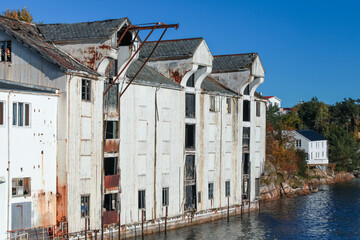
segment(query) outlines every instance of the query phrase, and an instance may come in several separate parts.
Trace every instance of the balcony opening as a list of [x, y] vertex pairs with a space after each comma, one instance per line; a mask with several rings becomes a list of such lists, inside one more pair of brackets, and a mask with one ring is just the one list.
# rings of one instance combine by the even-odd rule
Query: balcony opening
[[189, 118], [195, 118], [195, 94], [188, 94], [187, 92], [186, 97], [186, 117]]
[[118, 172], [118, 158], [116, 157], [112, 157], [110, 158], [104, 158], [104, 170], [105, 176], [114, 175], [116, 175]]
[[118, 121], [105, 121], [105, 127], [106, 131], [105, 135], [105, 139], [117, 139], [118, 137]]
[[248, 101], [244, 100], [243, 103], [243, 121], [250, 121], [250, 101]]
[[186, 124], [185, 131], [185, 148], [192, 149], [196, 148], [195, 147], [195, 125], [193, 124]]

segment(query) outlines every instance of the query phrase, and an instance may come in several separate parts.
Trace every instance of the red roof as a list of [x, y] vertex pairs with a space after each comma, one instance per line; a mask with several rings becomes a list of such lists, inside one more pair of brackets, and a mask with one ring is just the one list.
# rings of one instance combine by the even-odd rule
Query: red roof
[[269, 99], [275, 97], [273, 96], [263, 96], [263, 98]]

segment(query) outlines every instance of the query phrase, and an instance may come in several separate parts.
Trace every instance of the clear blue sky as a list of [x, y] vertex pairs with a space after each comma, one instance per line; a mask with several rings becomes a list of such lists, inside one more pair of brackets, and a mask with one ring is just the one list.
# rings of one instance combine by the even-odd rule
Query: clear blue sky
[[119, 0], [86, 1], [82, 0], [43, 1], [37, 0], [13, 0], [0, 2], [0, 10], [28, 7], [34, 16], [35, 21], [41, 21], [49, 23], [89, 21], [123, 17], [127, 16], [135, 24], [161, 21], [167, 23], [179, 23], [180, 27], [177, 31], [169, 30], [164, 39], [199, 37], [204, 37], [213, 55], [253, 52], [259, 53], [266, 71], [265, 83], [258, 89], [265, 95], [275, 95], [283, 100], [283, 106], [292, 106], [300, 100], [309, 100], [314, 96], [327, 103], [332, 104], [345, 98], [358, 98], [360, 89], [360, 63], [359, 59], [360, 49], [360, 1], [350, 0], [337, 1], [307, 0], [296, 1], [292, 0], [250, 0], [246, 1], [238, 0], [221, 1], [185, 0], [179, 1], [165, 0], [161, 1], [153, 0], [139, 0], [135, 1]]

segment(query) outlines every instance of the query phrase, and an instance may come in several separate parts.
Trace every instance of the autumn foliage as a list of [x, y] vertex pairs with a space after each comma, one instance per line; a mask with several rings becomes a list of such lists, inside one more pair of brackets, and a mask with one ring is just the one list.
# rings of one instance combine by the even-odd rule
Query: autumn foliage
[[4, 11], [3, 15], [7, 17], [22, 21], [31, 23], [33, 22], [33, 18], [32, 14], [31, 14], [26, 6], [22, 9], [15, 10], [15, 9], [10, 10], [9, 8], [5, 11]]

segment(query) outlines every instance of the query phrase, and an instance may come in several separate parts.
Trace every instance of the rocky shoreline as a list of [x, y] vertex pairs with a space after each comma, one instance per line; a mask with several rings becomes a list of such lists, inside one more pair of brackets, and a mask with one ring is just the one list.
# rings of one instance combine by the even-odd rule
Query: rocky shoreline
[[270, 201], [278, 199], [282, 197], [290, 197], [301, 196], [311, 194], [318, 191], [318, 186], [325, 184], [331, 184], [335, 183], [340, 182], [350, 181], [355, 178], [354, 174], [346, 172], [340, 172], [336, 173], [331, 170], [323, 171], [319, 169], [313, 169], [307, 171], [307, 178], [302, 179], [297, 176], [292, 176], [287, 174], [286, 172], [282, 173], [273, 173], [265, 176], [262, 182], [262, 186], [260, 188], [260, 193], [262, 201]]

